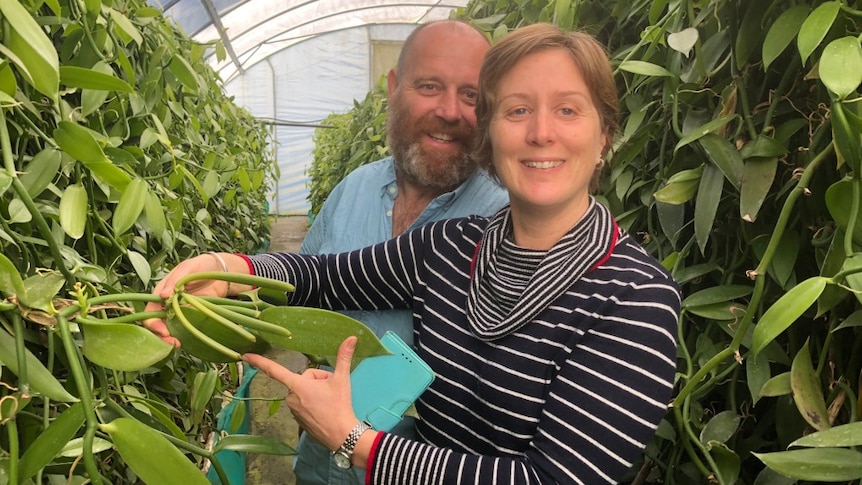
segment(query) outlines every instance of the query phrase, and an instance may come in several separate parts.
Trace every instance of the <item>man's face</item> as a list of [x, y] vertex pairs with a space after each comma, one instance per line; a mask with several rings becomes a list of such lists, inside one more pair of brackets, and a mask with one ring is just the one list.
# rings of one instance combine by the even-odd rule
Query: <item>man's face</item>
[[476, 121], [474, 109], [477, 93], [478, 75], [482, 59], [488, 46], [479, 34], [463, 26], [433, 25], [422, 31], [414, 44], [409, 63], [401, 68], [398, 76], [390, 74], [389, 114], [387, 128], [389, 145], [400, 173], [410, 181], [419, 185], [449, 190], [456, 187], [475, 171], [475, 164], [468, 156], [476, 135]]

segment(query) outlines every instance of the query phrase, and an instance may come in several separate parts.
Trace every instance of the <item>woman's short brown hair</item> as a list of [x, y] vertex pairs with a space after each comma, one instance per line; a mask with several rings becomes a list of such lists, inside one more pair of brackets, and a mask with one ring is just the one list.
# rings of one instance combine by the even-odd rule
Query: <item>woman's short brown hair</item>
[[514, 30], [489, 49], [480, 70], [478, 99], [475, 109], [477, 119], [478, 135], [473, 155], [479, 165], [487, 170], [493, 176], [497, 176], [493, 164], [493, 154], [490, 136], [490, 124], [499, 102], [497, 93], [502, 77], [524, 58], [532, 54], [548, 49], [560, 48], [569, 52], [590, 91], [607, 139], [607, 144], [603, 150], [603, 156], [607, 153], [618, 127], [618, 96], [610, 61], [603, 45], [590, 35], [582, 32], [566, 32], [551, 24], [537, 23]]

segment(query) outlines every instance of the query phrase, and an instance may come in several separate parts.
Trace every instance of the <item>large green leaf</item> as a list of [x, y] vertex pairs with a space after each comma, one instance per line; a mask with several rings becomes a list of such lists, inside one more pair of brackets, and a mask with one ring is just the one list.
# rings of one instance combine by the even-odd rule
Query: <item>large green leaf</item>
[[711, 133], [702, 136], [698, 141], [711, 161], [717, 166], [734, 187], [740, 188], [743, 175], [743, 160], [738, 150], [725, 138]]
[[797, 320], [817, 299], [830, 279], [817, 276], [808, 279], [800, 283], [787, 292], [772, 305], [767, 310], [755, 327], [752, 346], [752, 351], [755, 355]]
[[710, 419], [701, 431], [700, 438], [702, 443], [707, 444], [711, 442], [725, 443], [736, 433], [742, 418], [735, 412], [730, 410], [726, 410], [717, 414]]
[[83, 406], [80, 402], [74, 404], [64, 411], [46, 427], [26, 450], [21, 458], [19, 479], [23, 480], [32, 477], [52, 461], [74, 437], [85, 421], [85, 415]]
[[793, 360], [790, 375], [794, 401], [802, 417], [814, 428], [818, 430], [828, 429], [830, 426], [828, 411], [818, 377], [813, 367], [808, 342], [806, 341]]
[[166, 484], [209, 485], [209, 482], [201, 471], [184, 454], [162, 435], [152, 428], [136, 420], [129, 418], [118, 418], [109, 423], [100, 425], [101, 430], [108, 433], [120, 455], [139, 478], [149, 485]]
[[[825, 201], [830, 215], [839, 227], [846, 230], [849, 225], [851, 212], [849, 209], [854, 204], [858, 202], [853, 195], [853, 184], [857, 183], [848, 178], [845, 178], [833, 184], [826, 190]], [[862, 211], [858, 212], [854, 227], [853, 240], [857, 243], [862, 243]]]
[[819, 67], [820, 78], [824, 85], [840, 99], [844, 99], [853, 93], [862, 81], [862, 49], [858, 38], [851, 36], [834, 40], [827, 45], [821, 56]]
[[858, 170], [862, 164], [862, 133], [855, 127], [851, 125], [851, 119], [847, 115], [852, 115], [852, 111], [848, 111], [840, 100], [835, 100], [832, 104], [832, 124], [833, 144], [838, 155], [839, 161], [846, 163], [853, 171]]
[[705, 166], [698, 188], [694, 216], [695, 234], [699, 248], [703, 255], [706, 251], [706, 246], [714, 226], [716, 216], [723, 191], [725, 177], [715, 165], [709, 164]]
[[778, 162], [777, 158], [762, 159], [758, 158], [752, 158], [744, 162], [742, 183], [740, 193], [740, 215], [743, 220], [749, 222], [754, 222], [771, 188], [775, 178]]
[[235, 434], [231, 434], [220, 438], [212, 449], [214, 453], [224, 450], [261, 454], [280, 455], [286, 456], [298, 453], [292, 447], [280, 440], [265, 436]]
[[25, 290], [23, 294], [19, 296], [20, 301], [28, 308], [38, 309], [51, 314], [57, 313], [53, 305], [53, 300], [59, 296], [60, 290], [65, 286], [65, 278], [58, 272], [47, 272], [39, 273], [29, 277], [23, 281]]
[[675, 77], [675, 75], [663, 67], [656, 64], [644, 61], [634, 60], [628, 60], [623, 62], [619, 65], [619, 69], [625, 71], [636, 74], [654, 77]]
[[341, 343], [349, 336], [358, 336], [354, 357], [358, 359], [371, 356], [389, 354], [387, 350], [372, 331], [359, 321], [339, 313], [321, 309], [290, 306], [292, 307], [272, 307], [261, 312], [260, 319], [280, 326], [290, 331], [292, 336], [287, 337], [267, 332], [261, 332], [262, 336], [273, 345], [311, 355], [334, 356]]
[[0, 253], [0, 292], [1, 292], [7, 295], [22, 295], [25, 293], [25, 289], [22, 278], [17, 268], [7, 257]]
[[801, 26], [797, 39], [797, 44], [803, 65], [823, 40], [833, 24], [841, 7], [841, 2], [837, 1], [826, 1], [815, 9], [805, 20]]
[[657, 201], [668, 204], [675, 205], [682, 204], [692, 199], [696, 194], [704, 170], [702, 166], [695, 169], [684, 170], [677, 173], [670, 177], [664, 187], [655, 192], [654, 197]]
[[61, 152], [52, 147], [44, 149], [37, 153], [27, 165], [19, 179], [31, 198], [36, 198], [47, 188], [54, 178], [58, 175], [62, 158]]
[[173, 346], [165, 342], [149, 330], [133, 324], [111, 323], [91, 323], [83, 325], [84, 340], [82, 350], [84, 355], [92, 362], [103, 367], [120, 371], [138, 371], [154, 365], [169, 355], [173, 350]]
[[136, 177], [125, 188], [114, 211], [112, 222], [114, 233], [118, 235], [122, 234], [130, 229], [141, 214], [144, 208], [149, 192], [149, 186], [146, 180]]
[[30, 84], [51, 99], [56, 101], [59, 91], [59, 59], [53, 44], [32, 15], [16, 0], [5, 0], [0, 3], [0, 12], [7, 22], [8, 29], [3, 43], [16, 56], [10, 59], [22, 68], [21, 72]]
[[116, 166], [107, 158], [102, 148], [88, 129], [68, 121], [60, 121], [53, 134], [55, 140], [62, 150], [81, 162], [96, 176], [119, 190], [124, 190], [131, 180], [129, 174]]
[[769, 29], [764, 40], [762, 51], [762, 55], [764, 66], [766, 70], [776, 58], [781, 54], [797, 35], [803, 23], [807, 17], [810, 11], [810, 7], [806, 5], [795, 5], [783, 11]]
[[841, 447], [862, 446], [862, 422], [851, 423], [840, 425], [804, 436], [793, 442], [788, 446], [821, 447]]
[[683, 308], [687, 308], [713, 304], [730, 302], [747, 296], [751, 294], [753, 290], [752, 286], [744, 285], [720, 285], [703, 289], [688, 296], [683, 300]]
[[75, 184], [66, 187], [61, 197], [59, 207], [59, 214], [61, 226], [67, 235], [74, 239], [78, 239], [82, 237], [85, 231], [88, 218], [88, 199], [87, 190], [80, 184]]
[[801, 480], [809, 480], [821, 482], [844, 482], [859, 479], [862, 475], [862, 453], [842, 448], [817, 448], [768, 453], [751, 453], [770, 468], [786, 476]]
[[[59, 402], [77, 402], [78, 398], [70, 394], [38, 358], [25, 348], [25, 361], [28, 383], [31, 389], [42, 395]], [[0, 328], [0, 362], [8, 368], [14, 374], [19, 375], [18, 359], [15, 338], [4, 330]]]
[[730, 122], [736, 119], [738, 115], [726, 115], [705, 123], [697, 128], [694, 129], [681, 138], [674, 148], [675, 151], [694, 142], [707, 135], [725, 127]]
[[133, 92], [133, 88], [124, 81], [112, 75], [109, 75], [94, 69], [88, 69], [75, 66], [61, 66], [59, 70], [60, 74], [60, 80], [64, 85], [85, 89], [90, 89], [110, 91], [128, 92]]

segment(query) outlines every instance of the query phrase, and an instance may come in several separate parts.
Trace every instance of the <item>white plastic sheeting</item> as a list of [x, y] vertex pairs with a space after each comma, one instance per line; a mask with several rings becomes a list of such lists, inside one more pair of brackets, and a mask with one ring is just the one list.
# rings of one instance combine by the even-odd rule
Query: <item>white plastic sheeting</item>
[[219, 62], [213, 54], [208, 60], [225, 83], [225, 91], [259, 118], [276, 122], [273, 127], [274, 148], [281, 176], [270, 202], [270, 212], [274, 214], [304, 214], [309, 210], [306, 172], [311, 162], [313, 127], [331, 113], [348, 111], [356, 100], [363, 99], [377, 79], [371, 74], [373, 44], [377, 42], [402, 42], [417, 24], [448, 17], [453, 8], [466, 5], [467, 0], [199, 0], [150, 0], [154, 5], [159, 5], [195, 39], [202, 42], [222, 39], [231, 55]]

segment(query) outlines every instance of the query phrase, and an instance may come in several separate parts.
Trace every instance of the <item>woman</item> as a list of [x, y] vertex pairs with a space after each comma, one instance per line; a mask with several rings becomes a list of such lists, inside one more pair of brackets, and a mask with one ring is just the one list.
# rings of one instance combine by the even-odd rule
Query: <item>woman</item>
[[[297, 375], [258, 355], [243, 357], [292, 390], [286, 401], [304, 429], [330, 450], [353, 446], [352, 465], [367, 469], [367, 483], [615, 483], [623, 477], [644, 448], [667, 409], [675, 370], [675, 336], [680, 302], [679, 290], [662, 267], [616, 224], [609, 212], [589, 195], [617, 127], [617, 101], [610, 63], [601, 45], [587, 34], [563, 32], [551, 25], [539, 24], [515, 30], [488, 51], [482, 69], [476, 110], [480, 136], [477, 157], [508, 191], [511, 203], [490, 219], [476, 217], [437, 222], [373, 247], [345, 254], [317, 256], [270, 254], [255, 256], [221, 255], [229, 270], [287, 280], [297, 285], [290, 304], [331, 308], [413, 308], [416, 351], [435, 370], [436, 380], [416, 403], [418, 442], [364, 428], [350, 408], [349, 364], [356, 339], [351, 337], [341, 344], [334, 373], [313, 370]], [[166, 298], [179, 275], [219, 269], [217, 258], [202, 255], [180, 264], [156, 289]], [[225, 283], [213, 281], [205, 291], [225, 294]]]

